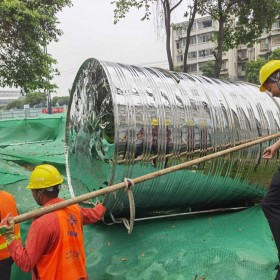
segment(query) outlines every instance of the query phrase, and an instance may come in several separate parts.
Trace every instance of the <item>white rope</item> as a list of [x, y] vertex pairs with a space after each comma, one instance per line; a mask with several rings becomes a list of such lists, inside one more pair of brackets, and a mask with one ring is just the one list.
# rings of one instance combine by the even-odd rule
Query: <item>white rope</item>
[[[131, 234], [132, 232], [135, 219], [135, 204], [132, 188], [134, 185], [134, 181], [128, 178], [124, 178], [124, 181], [126, 185], [125, 190], [127, 192], [129, 203], [130, 213], [130, 217], [129, 221], [125, 218], [115, 218], [111, 212], [110, 211], [110, 216], [114, 224], [115, 223], [123, 223], [127, 229], [128, 230], [128, 234]], [[111, 225], [110, 223], [109, 225]]]

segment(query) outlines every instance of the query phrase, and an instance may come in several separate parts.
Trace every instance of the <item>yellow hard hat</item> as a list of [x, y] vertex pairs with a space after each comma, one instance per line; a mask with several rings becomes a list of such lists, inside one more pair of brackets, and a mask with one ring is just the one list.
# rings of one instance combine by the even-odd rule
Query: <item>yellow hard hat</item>
[[42, 165], [38, 165], [31, 174], [30, 179], [29, 185], [25, 188], [28, 189], [42, 189], [49, 188], [53, 186], [57, 185], [63, 182], [63, 180], [62, 176], [58, 170], [53, 166], [48, 164], [44, 164]]
[[261, 67], [259, 75], [259, 80], [261, 85], [260, 86], [260, 90], [261, 92], [265, 92], [266, 91], [266, 87], [265, 89], [264, 84], [269, 77], [275, 72], [278, 70], [280, 70], [280, 60], [271, 60]]
[[169, 126], [170, 125], [170, 121], [167, 119], [165, 122], [166, 126]]
[[155, 118], [153, 118], [152, 122], [152, 126], [153, 125], [157, 126], [158, 124], [158, 120]]

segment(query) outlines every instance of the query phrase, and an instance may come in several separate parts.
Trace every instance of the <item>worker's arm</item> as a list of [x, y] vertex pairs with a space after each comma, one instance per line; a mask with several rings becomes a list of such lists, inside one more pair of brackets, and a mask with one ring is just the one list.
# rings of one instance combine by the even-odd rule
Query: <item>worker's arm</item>
[[279, 149], [280, 149], [280, 139], [272, 145], [266, 148], [263, 153], [262, 156], [262, 158], [266, 159], [270, 159], [274, 157]]
[[12, 257], [16, 264], [20, 267], [22, 271], [27, 272], [31, 271], [38, 262], [42, 255], [51, 252], [56, 245], [58, 241], [59, 237], [59, 225], [57, 217], [54, 213], [50, 213], [43, 216], [33, 221], [28, 232], [27, 238], [25, 243], [25, 247], [17, 240], [12, 241], [9, 246], [9, 250]]
[[101, 220], [103, 216], [106, 211], [106, 209], [104, 205], [102, 204], [98, 204], [93, 208], [82, 208], [81, 206], [81, 212], [83, 221], [83, 225], [95, 223]]

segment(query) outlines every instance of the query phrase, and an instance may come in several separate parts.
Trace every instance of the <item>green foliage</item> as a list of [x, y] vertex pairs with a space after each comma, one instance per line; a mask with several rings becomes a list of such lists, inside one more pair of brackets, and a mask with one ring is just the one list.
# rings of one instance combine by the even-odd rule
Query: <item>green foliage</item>
[[24, 100], [17, 99], [17, 100], [12, 101], [7, 104], [5, 108], [8, 110], [13, 109], [19, 109], [23, 108], [24, 103], [25, 104]]
[[[246, 0], [242, 1], [228, 1], [232, 2], [232, 9], [228, 10], [229, 13], [225, 24], [224, 43], [224, 49], [227, 50], [235, 47], [240, 44], [244, 44], [250, 46], [259, 39], [264, 30], [270, 30], [272, 25], [276, 20], [279, 16], [280, 2], [279, 0], [257, 0], [251, 1]], [[237, 4], [233, 4], [234, 2]], [[231, 15], [235, 15], [234, 17]], [[235, 16], [237, 19], [236, 21]]]
[[27, 93], [25, 97], [25, 104], [29, 104], [31, 108], [32, 107], [36, 105], [38, 105], [45, 106], [46, 104], [47, 98], [45, 93], [43, 92], [33, 92], [31, 93]]
[[156, 4], [158, 18], [162, 18], [164, 22], [165, 31], [166, 39], [166, 50], [169, 67], [169, 70], [173, 71], [174, 67], [171, 50], [171, 14], [184, 0], [178, 0], [177, 2], [172, 0], [160, 0], [162, 1], [156, 0], [117, 0], [110, 3], [115, 4], [114, 17], [114, 23], [117, 23], [120, 19], [125, 17], [132, 7], [136, 7], [137, 9], [144, 8], [145, 10], [145, 14], [141, 20], [150, 19], [151, 12], [150, 11], [152, 4]]
[[43, 89], [54, 90], [57, 86], [51, 82], [53, 76], [59, 73], [53, 66], [56, 62], [46, 51], [46, 46], [53, 41], [57, 41], [62, 32], [57, 27], [58, 19], [57, 21], [56, 13], [62, 10], [63, 7], [71, 5], [71, 0], [66, 0], [0, 0], [0, 86], [17, 87], [24, 88], [25, 92], [33, 91], [39, 89]]
[[227, 74], [220, 74], [220, 80], [225, 80], [229, 81], [230, 79], [229, 80], [229, 75]]
[[255, 61], [251, 61], [247, 63], [246, 64], [246, 75], [245, 77], [248, 82], [256, 84], [259, 84], [259, 72], [262, 66], [267, 62], [271, 60], [280, 60], [280, 48], [276, 48], [268, 58], [267, 60], [262, 58], [259, 58]]
[[56, 96], [51, 99], [51, 104], [52, 106], [56, 106], [57, 102], [58, 104], [58, 98], [60, 97]]
[[215, 62], [213, 61], [209, 61], [200, 66], [200, 70], [202, 71], [202, 75], [208, 77], [212, 77], [213, 79], [214, 75], [214, 66]]
[[276, 48], [268, 58], [268, 60], [280, 60], [280, 48], [277, 48], [277, 50]]
[[[279, 0], [269, 0], [265, 1], [261, 0], [218, 0], [200, 0], [198, 10], [201, 15], [209, 14], [220, 23], [218, 34], [223, 29], [223, 50], [226, 51], [242, 44], [250, 45], [258, 40], [264, 30], [270, 30], [272, 25], [279, 16], [280, 2]], [[216, 38], [217, 34], [215, 34]]]
[[174, 70], [174, 72], [183, 72], [183, 66], [176, 66]]
[[[5, 109], [11, 109], [15, 108], [19, 109], [24, 107], [23, 106], [24, 104], [28, 104], [31, 106], [29, 107], [34, 107], [38, 106], [43, 107], [47, 106], [47, 97], [46, 93], [42, 92], [29, 92], [31, 93], [27, 93], [23, 99], [18, 99], [8, 103]], [[68, 105], [70, 97], [68, 96], [54, 96], [51, 101], [52, 105], [52, 106], [56, 106], [58, 104], [59, 106]]]
[[268, 0], [266, 1], [260, 0], [202, 0], [199, 3], [198, 12], [202, 15], [208, 14], [212, 16], [213, 19], [217, 20], [219, 25], [218, 30], [215, 34], [215, 37], [217, 41], [217, 46], [214, 52], [215, 59], [215, 65], [214, 69], [215, 77], [219, 79], [222, 63], [222, 52], [234, 48], [241, 44], [244, 44], [249, 46], [258, 41], [262, 33], [265, 29], [270, 30], [273, 23], [275, 22], [279, 15], [280, 4], [280, 0]]
[[54, 98], [53, 96], [51, 103], [52, 101], [52, 106], [56, 106], [58, 104], [60, 106], [67, 105], [68, 107], [70, 97], [68, 96], [55, 96]]
[[259, 58], [255, 61], [251, 61], [247, 63], [246, 64], [246, 72], [245, 77], [246, 81], [251, 83], [258, 84], [259, 84], [259, 71], [262, 66], [266, 63], [266, 60], [262, 58]]
[[46, 106], [47, 100], [46, 94], [43, 92], [29, 92], [31, 93], [27, 93], [23, 99], [18, 99], [11, 102], [6, 105], [6, 109], [12, 109], [16, 108], [18, 109], [23, 108], [24, 103], [25, 104], [29, 104], [31, 106], [29, 107], [42, 106], [40, 107]]
[[129, 12], [132, 7], [134, 7], [138, 9], [144, 8], [145, 12], [144, 11], [144, 15], [141, 20], [149, 20], [151, 15], [150, 9], [151, 5], [152, 4], [158, 2], [158, 0], [119, 0], [115, 1], [112, 1], [111, 4], [115, 4], [114, 15], [114, 22], [115, 24], [121, 19], [125, 18], [126, 14]]

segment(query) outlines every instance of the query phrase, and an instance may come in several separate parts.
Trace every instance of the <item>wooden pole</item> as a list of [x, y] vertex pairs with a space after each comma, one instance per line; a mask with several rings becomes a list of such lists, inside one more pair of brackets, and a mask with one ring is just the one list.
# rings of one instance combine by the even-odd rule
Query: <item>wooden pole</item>
[[[242, 149], [268, 141], [272, 140], [276, 138], [280, 137], [280, 133], [276, 133], [268, 136], [261, 137], [257, 139], [249, 141], [245, 143], [205, 156], [164, 169], [154, 172], [130, 180], [135, 184], [137, 184], [176, 171], [184, 169], [191, 166], [234, 152], [238, 151]], [[70, 199], [51, 205], [29, 212], [19, 215], [14, 218], [15, 223], [18, 223], [41, 216], [48, 213], [64, 208], [71, 205], [85, 201], [98, 196], [105, 195], [118, 190], [123, 189], [127, 186], [125, 182], [123, 182], [98, 190]]]

